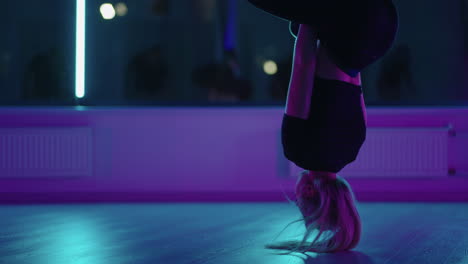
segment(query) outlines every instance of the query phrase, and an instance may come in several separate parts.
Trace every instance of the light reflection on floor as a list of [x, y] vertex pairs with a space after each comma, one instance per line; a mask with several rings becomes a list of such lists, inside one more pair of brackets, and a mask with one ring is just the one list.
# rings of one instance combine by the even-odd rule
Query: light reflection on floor
[[281, 233], [286, 225], [300, 217], [298, 209], [286, 203], [218, 203], [214, 204], [144, 204], [17, 206], [0, 206], [0, 263], [15, 264], [19, 263], [48, 264], [77, 263], [107, 264], [146, 263], [197, 263], [212, 264], [263, 263], [267, 264], [284, 263], [298, 264], [307, 263], [377, 263], [447, 263], [463, 264], [468, 263], [468, 204], [380, 203], [358, 204], [363, 222], [363, 235], [360, 243], [354, 251], [331, 254], [296, 254], [292, 256], [280, 256], [274, 251], [265, 249], [263, 245], [276, 241], [300, 239], [304, 228], [301, 223], [294, 224]]

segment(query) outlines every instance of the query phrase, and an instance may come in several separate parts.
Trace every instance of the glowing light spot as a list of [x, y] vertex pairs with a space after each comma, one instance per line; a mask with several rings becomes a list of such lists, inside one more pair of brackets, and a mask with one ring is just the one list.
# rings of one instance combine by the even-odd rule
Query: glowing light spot
[[128, 12], [128, 8], [126, 4], [121, 2], [122, 3], [118, 3], [115, 5], [115, 9], [117, 16], [125, 16]]
[[269, 75], [273, 75], [277, 73], [278, 69], [277, 65], [274, 61], [270, 60], [269, 60], [265, 62], [264, 61], [263, 68], [265, 73]]
[[110, 20], [114, 18], [116, 14], [116, 12], [112, 4], [108, 3], [105, 3], [100, 6], [100, 12], [103, 18], [107, 20]]

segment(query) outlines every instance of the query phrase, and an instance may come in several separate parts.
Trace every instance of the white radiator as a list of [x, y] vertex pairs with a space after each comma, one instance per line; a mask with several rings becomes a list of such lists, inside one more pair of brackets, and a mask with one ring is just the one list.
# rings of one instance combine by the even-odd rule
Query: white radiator
[[90, 176], [92, 173], [92, 132], [91, 128], [85, 127], [47, 128], [37, 127], [31, 128], [0, 128], [0, 177], [16, 178], [21, 177], [75, 177]]
[[[368, 128], [366, 140], [361, 149], [356, 161], [346, 166], [338, 175], [346, 177], [370, 177], [374, 178], [385, 177], [448, 177], [448, 143], [450, 127], [447, 128]], [[295, 178], [302, 169], [290, 162], [290, 175]]]

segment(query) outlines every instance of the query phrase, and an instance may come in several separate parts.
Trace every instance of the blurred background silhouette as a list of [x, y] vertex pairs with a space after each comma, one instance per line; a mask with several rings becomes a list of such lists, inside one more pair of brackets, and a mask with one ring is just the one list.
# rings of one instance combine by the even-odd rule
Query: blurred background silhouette
[[[86, 54], [76, 54], [76, 1], [46, 0], [42, 1], [24, 0], [3, 0], [0, 12], [0, 31], [3, 36], [0, 45], [0, 105], [24, 105], [75, 104], [75, 64], [77, 55], [86, 58], [85, 77], [86, 96], [82, 100], [83, 105], [209, 105], [213, 103], [248, 105], [284, 105], [290, 75], [294, 40], [290, 35], [287, 21], [282, 21], [256, 9], [244, 0], [176, 0], [106, 1], [86, 0]], [[468, 4], [466, 0], [459, 0], [448, 2], [440, 0], [395, 1], [400, 17], [400, 27], [394, 47], [380, 60], [363, 71], [363, 87], [368, 105], [464, 105], [468, 100], [468, 64]]]
[[379, 97], [384, 100], [393, 101], [398, 101], [405, 98], [410, 99], [415, 99], [415, 93], [412, 73], [411, 68], [411, 52], [408, 46], [404, 44], [402, 44], [395, 47], [385, 58], [382, 62], [376, 85]]

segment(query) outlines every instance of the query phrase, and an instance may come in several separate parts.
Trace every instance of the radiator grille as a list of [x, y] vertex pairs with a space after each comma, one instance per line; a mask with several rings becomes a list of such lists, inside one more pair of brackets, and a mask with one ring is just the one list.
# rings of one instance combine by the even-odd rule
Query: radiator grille
[[[356, 161], [345, 167], [338, 175], [349, 177], [370, 177], [374, 178], [379, 177], [448, 177], [448, 139], [449, 137], [448, 128], [369, 128], [367, 131], [367, 138], [361, 149]], [[297, 177], [297, 173], [302, 170], [290, 162], [290, 175]]]
[[92, 172], [92, 132], [91, 128], [85, 127], [63, 128], [51, 128], [0, 128], [0, 177], [71, 177], [90, 176]]

